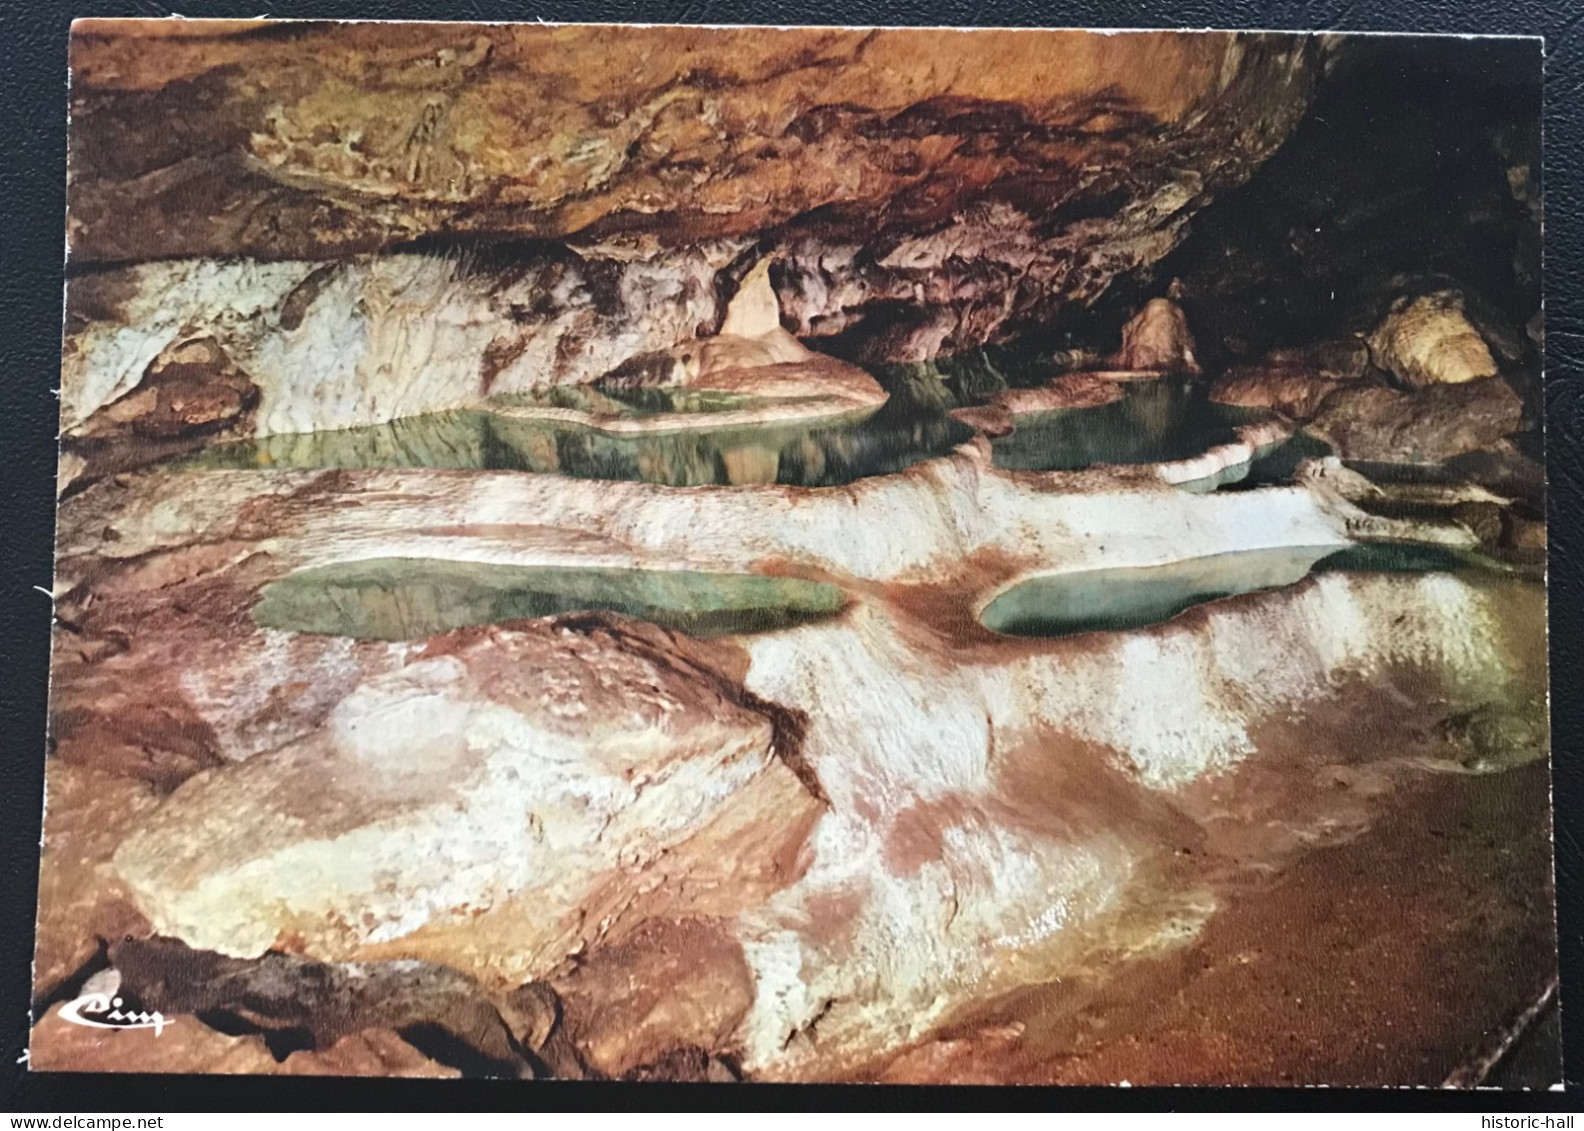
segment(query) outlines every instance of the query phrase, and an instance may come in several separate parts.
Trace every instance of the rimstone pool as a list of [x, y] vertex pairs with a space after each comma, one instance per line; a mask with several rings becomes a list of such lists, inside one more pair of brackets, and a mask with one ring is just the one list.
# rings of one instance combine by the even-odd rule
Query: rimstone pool
[[1517, 40], [1223, 34], [345, 23], [204, 27], [93, 20], [73, 26], [70, 218], [46, 787], [30, 1067], [50, 1071], [147, 1071], [146, 1042], [73, 1024], [70, 1004], [90, 985], [168, 1018], [157, 1066], [174, 1071], [698, 1081], [1442, 1086], [1494, 1081], [1557, 1006], [1550, 844], [1545, 488], [1540, 452], [1539, 47]]

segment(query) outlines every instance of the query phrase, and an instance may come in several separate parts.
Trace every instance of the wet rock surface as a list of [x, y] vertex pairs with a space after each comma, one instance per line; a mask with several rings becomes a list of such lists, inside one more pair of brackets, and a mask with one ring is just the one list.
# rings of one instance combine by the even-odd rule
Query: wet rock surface
[[1520, 430], [1524, 405], [1507, 381], [1497, 377], [1488, 378], [1408, 393], [1380, 386], [1343, 389], [1330, 396], [1307, 426], [1310, 432], [1332, 444], [1345, 459], [1370, 462], [1435, 465], [1493, 448]]
[[[1431, 105], [1444, 44], [1400, 76], [1390, 48], [1279, 36], [407, 25], [195, 26], [84, 22], [74, 31], [71, 214], [51, 735], [33, 1062], [45, 1068], [638, 1080], [1439, 1084], [1555, 964], [1546, 849], [1544, 474], [1538, 452], [1537, 158], [1498, 65], [1439, 110]], [[163, 1035], [83, 1029], [60, 1011], [90, 988], [167, 1017]]]
[[[605, 903], [615, 913], [643, 894], [640, 871], [669, 855], [683, 887], [689, 851], [727, 864], [726, 899], [747, 899], [779, 873], [818, 802], [777, 754], [777, 722], [721, 693], [722, 677], [659, 654], [600, 626], [588, 633], [530, 623], [519, 629], [495, 627], [432, 637], [409, 663], [363, 684], [338, 705], [319, 734], [186, 784], [117, 851], [115, 868], [163, 933], [245, 958], [279, 946], [337, 960], [380, 956], [392, 946], [490, 978], [517, 981], [546, 972], [599, 928], [589, 910]], [[718, 818], [740, 793], [755, 810], [741, 819], [756, 828], [757, 851], [749, 851]], [[724, 840], [706, 848], [686, 843], [713, 830]]]
[[[1325, 1085], [1344, 1078], [1377, 1088], [1441, 1083], [1475, 1063], [1488, 1040], [1546, 985], [1554, 943], [1548, 926], [1551, 852], [1547, 821], [1533, 821], [1549, 779], [1539, 766], [1522, 773], [1475, 778], [1442, 775], [1407, 785], [1377, 826], [1303, 858], [1274, 876], [1247, 879], [1195, 940], [1178, 952], [1139, 961], [1128, 978], [1032, 987], [965, 1016], [877, 1073], [886, 1082], [966, 1081], [1085, 1085], [1114, 1083], [1232, 1085], [1255, 1078], [1285, 1085]], [[1546, 1086], [1560, 1079], [1560, 1047], [1539, 1045], [1528, 1086]], [[1476, 953], [1488, 956], [1488, 978], [1464, 982], [1447, 956]], [[1341, 776], [1333, 788], [1354, 792], [1361, 784], [1356, 776]]]
[[[342, 427], [461, 404], [476, 394], [593, 379], [632, 359], [720, 329], [730, 295], [766, 246], [775, 248], [778, 314], [799, 337], [866, 361], [920, 360], [970, 349], [1069, 300], [1090, 300], [1116, 275], [1160, 258], [1181, 240], [1190, 214], [1224, 188], [1247, 178], [1301, 115], [1318, 72], [1319, 42], [1252, 36], [1047, 36], [1040, 40], [1002, 32], [851, 31], [303, 25], [281, 38], [264, 28], [180, 37], [104, 23], [75, 34], [70, 241], [74, 263], [107, 267], [72, 280], [68, 356], [87, 370], [85, 402], [66, 401], [68, 426], [133, 388], [147, 362], [182, 334], [211, 334], [262, 387], [261, 431]], [[352, 403], [300, 403], [284, 391], [327, 370], [372, 384]], [[531, 240], [519, 252], [493, 256], [481, 238]], [[366, 324], [362, 346], [327, 327]], [[396, 247], [417, 253], [369, 260], [348, 257]]]

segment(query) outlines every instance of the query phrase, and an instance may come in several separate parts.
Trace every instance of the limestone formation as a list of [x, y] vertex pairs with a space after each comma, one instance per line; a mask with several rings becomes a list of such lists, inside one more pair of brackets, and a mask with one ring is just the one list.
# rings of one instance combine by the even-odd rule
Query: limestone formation
[[1410, 388], [1467, 382], [1497, 376], [1498, 368], [1486, 343], [1464, 313], [1462, 297], [1454, 292], [1443, 291], [1399, 299], [1368, 338], [1373, 361]]
[[[1164, 471], [1046, 473], [1035, 491], [969, 449], [834, 493], [765, 486], [686, 490], [505, 472], [459, 476], [419, 469], [283, 474], [270, 496], [253, 475], [172, 473], [88, 487], [63, 505], [64, 544], [96, 550], [62, 557], [65, 594], [84, 580], [104, 596], [77, 611], [79, 652], [117, 625], [137, 625], [124, 651], [96, 660], [132, 695], [147, 656], [178, 679], [146, 688], [164, 710], [189, 710], [210, 729], [218, 766], [188, 780], [120, 847], [115, 864], [154, 926], [191, 944], [249, 955], [280, 945], [319, 961], [420, 959], [475, 973], [500, 994], [526, 977], [549, 978], [565, 997], [569, 1060], [617, 1075], [723, 1056], [752, 1075], [787, 1079], [838, 1071], [946, 1012], [1008, 956], [1065, 936], [1047, 916], [1059, 890], [1065, 925], [1104, 922], [1155, 845], [1154, 833], [1002, 816], [1024, 791], [1002, 755], [1045, 726], [1061, 751], [1102, 750], [1132, 791], [1171, 791], [1258, 757], [1258, 728], [1328, 691], [1340, 671], [1426, 671], [1454, 700], [1476, 706], [1534, 681], [1512, 658], [1529, 622], [1511, 617], [1522, 589], [1491, 589], [1450, 578], [1328, 575], [1135, 632], [1041, 640], [1000, 635], [976, 624], [977, 601], [1033, 572], [1173, 563], [1187, 554], [1278, 546], [1343, 547], [1351, 509], [1303, 486], [1230, 494], [1186, 495], [1159, 482]], [[311, 571], [356, 545], [359, 556], [452, 554], [461, 546], [520, 563], [688, 564], [731, 574], [770, 560], [842, 582], [855, 599], [839, 616], [711, 643], [611, 619], [562, 617], [403, 643], [357, 641], [250, 626], [249, 598], [276, 578]], [[665, 921], [713, 921], [739, 948], [754, 987], [746, 1013], [725, 942], [687, 978], [660, 977], [679, 997], [626, 999], [634, 1021], [601, 1030], [594, 1005], [611, 969], [673, 960]], [[456, 515], [534, 515], [536, 525], [454, 525]], [[336, 663], [339, 680], [304, 680], [283, 662]], [[61, 756], [91, 760], [99, 748], [62, 742]], [[268, 537], [272, 554], [249, 554], [237, 542]], [[175, 632], [188, 646], [178, 655], [157, 642]]]
[[1522, 400], [1501, 377], [1487, 378], [1432, 386], [1410, 393], [1379, 386], [1342, 389], [1327, 399], [1307, 429], [1333, 445], [1344, 458], [1374, 462], [1437, 464], [1493, 447], [1520, 429], [1523, 411]]
[[147, 934], [150, 928], [110, 867], [110, 857], [125, 835], [158, 804], [154, 790], [142, 781], [84, 766], [55, 762], [47, 776], [34, 969], [35, 996], [49, 996], [91, 962], [103, 945], [131, 933]]
[[[50, 726], [32, 1060], [37, 1068], [693, 1081], [998, 1080], [1073, 1014], [1105, 1016], [1097, 986], [1199, 963], [1199, 943], [1297, 861], [1413, 818], [1426, 780], [1499, 781], [1547, 755], [1543, 471], [1535, 461], [1529, 347], [1461, 299], [1462, 283], [1379, 272], [1403, 302], [1252, 329], [1227, 320], [1185, 234], [1283, 147], [1338, 55], [1331, 39], [1277, 35], [88, 20], [73, 27], [68, 247]], [[75, 1027], [61, 1004], [90, 988], [164, 1015], [163, 1035]], [[1286, 255], [1308, 264], [1308, 212], [1262, 216]]]
[[[1001, 335], [1011, 319], [1040, 319], [1064, 303], [1094, 299], [1118, 273], [1158, 260], [1178, 243], [1194, 210], [1251, 174], [1302, 114], [1318, 74], [1319, 41], [1254, 35], [1024, 35], [1015, 32], [299, 24], [284, 36], [263, 25], [200, 27], [181, 37], [149, 26], [87, 21], [74, 34], [69, 238], [74, 262], [101, 269], [72, 279], [68, 354], [87, 370], [81, 399], [67, 368], [67, 427], [136, 385], [148, 363], [185, 333], [215, 334], [264, 393], [257, 424], [268, 432], [344, 426], [458, 404], [476, 394], [592, 379], [639, 355], [712, 334], [757, 242], [777, 250], [781, 315], [799, 339], [830, 339], [868, 360], [921, 360], [966, 350]], [[363, 260], [357, 254], [479, 235], [541, 241], [503, 258], [458, 251]], [[342, 389], [332, 402], [270, 394], [279, 381]]]
[[1151, 299], [1123, 328], [1121, 348], [1113, 359], [1118, 370], [1139, 375], [1172, 372], [1199, 373], [1199, 367], [1194, 355], [1195, 344], [1182, 309], [1168, 298]]
[[[114, 866], [159, 931], [197, 946], [247, 958], [281, 947], [336, 961], [391, 955], [422, 956], [497, 982], [539, 977], [596, 937], [668, 873], [680, 888], [701, 884], [700, 905], [725, 913], [793, 878], [791, 863], [818, 803], [777, 750], [788, 740], [772, 719], [738, 703], [715, 677], [610, 632], [530, 624], [517, 629], [492, 628], [432, 637], [408, 663], [360, 686], [334, 709], [320, 732], [223, 772], [187, 782], [119, 848]], [[666, 889], [658, 898], [685, 912], [690, 901]], [[695, 859], [704, 875], [688, 875]]]
[[719, 334], [680, 344], [658, 357], [630, 359], [621, 369], [595, 383], [600, 388], [674, 386], [757, 399], [798, 399], [804, 417], [871, 407], [884, 402], [887, 394], [871, 376], [859, 367], [811, 352], [781, 325], [779, 301], [770, 280], [770, 259], [764, 259], [751, 269], [728, 306]]
[[1008, 389], [994, 396], [991, 403], [1015, 415], [1069, 409], [1090, 408], [1112, 403], [1123, 398], [1124, 393], [1117, 383], [1096, 375], [1076, 373], [1057, 377], [1042, 385], [1032, 388]]
[[1212, 383], [1209, 390], [1209, 398], [1215, 403], [1243, 407], [1273, 409], [1298, 420], [1304, 420], [1314, 415], [1327, 396], [1339, 387], [1339, 382], [1324, 375], [1323, 371], [1293, 367], [1272, 368], [1258, 367], [1240, 367], [1228, 371]]

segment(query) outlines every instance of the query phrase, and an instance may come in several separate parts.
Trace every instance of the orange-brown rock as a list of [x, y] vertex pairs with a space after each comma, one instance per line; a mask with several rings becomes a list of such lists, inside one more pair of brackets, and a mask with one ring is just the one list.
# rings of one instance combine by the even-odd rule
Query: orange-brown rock
[[319, 23], [196, 26], [179, 38], [146, 23], [95, 19], [73, 28], [73, 252], [92, 259], [139, 259], [158, 254], [317, 254], [378, 246], [450, 229], [547, 238], [612, 236], [635, 229], [689, 241], [757, 232], [822, 207], [871, 212], [890, 201], [906, 216], [933, 222], [1017, 173], [1035, 175], [1026, 191], [1048, 206], [1073, 197], [1077, 172], [1114, 181], [1138, 164], [1136, 149], [1165, 126], [1239, 147], [1205, 163], [1214, 169], [1262, 155], [1301, 106], [1302, 90], [1254, 99], [1253, 79], [1305, 73], [1311, 48], [1263, 36], [1054, 32]]
[[1123, 328], [1121, 348], [1115, 356], [1114, 363], [1120, 369], [1143, 373], [1160, 372], [1177, 372], [1196, 373], [1200, 370], [1194, 355], [1195, 344], [1182, 309], [1169, 298], [1151, 299]]
[[129, 933], [148, 933], [149, 927], [109, 867], [110, 857], [122, 837], [159, 803], [156, 793], [147, 783], [52, 759], [46, 774], [46, 791], [33, 989], [36, 997], [46, 996], [85, 965], [103, 943]]
[[754, 982], [740, 944], [726, 925], [712, 919], [649, 920], [620, 942], [598, 948], [571, 973], [554, 984], [562, 999], [564, 1023], [574, 1043], [590, 1066], [610, 1077], [621, 1077], [687, 1048], [719, 1052], [754, 1000]]
[[233, 1074], [273, 1074], [280, 1067], [260, 1035], [233, 1036], [224, 1034], [190, 1016], [171, 1016], [157, 1035], [151, 1028], [102, 1029], [73, 1024], [61, 1016], [63, 1005], [52, 1006], [32, 1029], [29, 1046], [29, 1066], [44, 1071]]
[[[1011, 317], [1041, 318], [1063, 302], [1092, 300], [1119, 273], [1161, 258], [1181, 239], [1190, 213], [1244, 178], [1281, 142], [1305, 108], [1319, 70], [1320, 41], [1250, 34], [1048, 32], [330, 23], [195, 25], [178, 37], [147, 23], [93, 19], [74, 25], [69, 243], [76, 260], [124, 263], [179, 256], [320, 259], [461, 235], [565, 241], [575, 263], [613, 264], [728, 240], [733, 255], [759, 240], [782, 250], [781, 308], [799, 337], [843, 336], [859, 356], [914, 361], [986, 342]], [[593, 270], [589, 286], [599, 292], [610, 270]]]
[[279, 1067], [279, 1075], [359, 1077], [409, 1077], [454, 1078], [461, 1076], [460, 1070], [435, 1062], [390, 1029], [367, 1029], [345, 1037], [323, 1050], [301, 1050], [291, 1053]]
[[[62, 423], [70, 427], [64, 441], [61, 490], [84, 474], [97, 477], [175, 455], [217, 438], [228, 438], [250, 433], [261, 390], [212, 336], [178, 334], [146, 365], [132, 387], [98, 408], [85, 420], [74, 422], [76, 384], [73, 358], [83, 340], [73, 336], [88, 301], [80, 296], [68, 305], [67, 363], [63, 369], [63, 388], [67, 390]], [[73, 280], [68, 290], [103, 288], [101, 280]], [[76, 468], [64, 466], [67, 459], [77, 461]]]
[[546, 973], [647, 898], [669, 908], [729, 915], [798, 878], [801, 844], [821, 807], [781, 711], [756, 700], [731, 678], [683, 658], [687, 651], [624, 630], [618, 617], [580, 621], [525, 620], [432, 636], [393, 670], [362, 680], [312, 735], [185, 783], [116, 849], [116, 870], [160, 932], [221, 953], [251, 957], [279, 947], [329, 960], [428, 959], [506, 985]]
[[996, 438], [1011, 434], [1015, 427], [1012, 413], [997, 403], [950, 410], [949, 415], [955, 419], [976, 429], [989, 438]]
[[994, 404], [1016, 415], [1071, 409], [1097, 407], [1121, 400], [1125, 394], [1117, 382], [1094, 374], [1078, 373], [1058, 377], [1038, 387], [1008, 389], [995, 395]]
[[1272, 409], [1299, 419], [1306, 419], [1315, 413], [1324, 399], [1338, 387], [1338, 382], [1313, 369], [1292, 367], [1278, 368], [1252, 366], [1234, 368], [1216, 380], [1209, 389], [1209, 398], [1214, 403], [1243, 407]]

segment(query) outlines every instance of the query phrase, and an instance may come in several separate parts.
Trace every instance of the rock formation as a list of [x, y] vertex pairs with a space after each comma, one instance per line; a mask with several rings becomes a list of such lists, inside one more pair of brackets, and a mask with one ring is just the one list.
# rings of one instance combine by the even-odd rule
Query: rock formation
[[[887, 393], [862, 368], [811, 352], [781, 326], [778, 301], [769, 278], [770, 260], [761, 260], [744, 278], [728, 307], [718, 335], [686, 342], [658, 355], [639, 355], [594, 383], [597, 388], [609, 390], [675, 386], [762, 401], [795, 400], [798, 418], [852, 411], [884, 403]], [[769, 411], [750, 414], [761, 420], [781, 415], [772, 406]]]
[[[142, 386], [155, 359], [191, 338], [209, 337], [260, 390], [251, 425], [259, 434], [344, 427], [475, 402], [479, 396], [591, 380], [644, 353], [667, 350], [718, 327], [721, 302], [767, 243], [777, 249], [781, 314], [796, 334], [872, 360], [922, 359], [971, 348], [1063, 302], [1097, 295], [1113, 276], [1168, 252], [1194, 208], [1253, 171], [1301, 114], [1315, 75], [1318, 42], [1254, 36], [1043, 36], [1001, 32], [823, 31], [346, 25], [169, 30], [87, 21], [75, 33], [69, 236], [73, 265], [62, 425], [75, 437], [92, 415]], [[499, 255], [466, 238], [537, 240]], [[372, 259], [361, 252], [431, 247]]]
[[1368, 339], [1372, 356], [1379, 368], [1389, 371], [1405, 385], [1416, 388], [1434, 384], [1465, 382], [1498, 375], [1497, 366], [1486, 343], [1464, 314], [1462, 300], [1456, 293], [1439, 292], [1398, 300]]
[[1117, 369], [1124, 372], [1163, 373], [1172, 371], [1196, 373], [1200, 370], [1194, 356], [1194, 342], [1183, 310], [1168, 298], [1151, 299], [1123, 328], [1121, 347], [1114, 359]]
[[1523, 403], [1507, 382], [1497, 376], [1450, 385], [1437, 385], [1414, 393], [1376, 386], [1342, 390], [1326, 400], [1317, 416], [1308, 425], [1310, 431], [1333, 444], [1345, 458], [1388, 463], [1436, 464], [1492, 447], [1520, 429]]
[[[253, 758], [233, 773], [202, 776], [179, 789], [116, 853], [116, 866], [159, 932], [204, 948], [251, 958], [278, 946], [336, 961], [385, 956], [392, 948], [511, 985], [545, 974], [658, 886], [660, 905], [681, 912], [732, 913], [790, 880], [818, 799], [776, 752], [789, 736], [717, 689], [718, 675], [701, 673], [614, 634], [530, 626], [522, 630], [493, 628], [432, 637], [407, 664], [363, 684], [336, 707], [317, 734]], [[675, 889], [703, 891], [697, 906]]]
[[[66, 1003], [102, 989], [168, 1018], [157, 1065], [180, 1071], [700, 1080], [987, 1079], [1094, 990], [1188, 953], [1274, 874], [1410, 813], [1424, 781], [1516, 774], [1547, 755], [1543, 485], [1531, 456], [1530, 352], [1467, 289], [1391, 276], [1392, 298], [1302, 332], [1255, 339], [1219, 308], [1188, 227], [1248, 181], [1302, 120], [1335, 46], [1307, 36], [82, 21], [75, 28], [56, 612], [33, 1058], [38, 1067], [127, 1069], [136, 1035], [73, 1028]], [[1465, 939], [1444, 985], [1484, 978], [1488, 957]], [[1101, 322], [1080, 341], [1061, 327], [1078, 310]]]
[[1214, 381], [1209, 388], [1209, 397], [1214, 403], [1251, 408], [1272, 409], [1294, 418], [1302, 420], [1313, 416], [1329, 394], [1339, 387], [1339, 382], [1313, 369], [1290, 367], [1271, 368], [1257, 367], [1240, 367], [1228, 371]]
[[992, 403], [1013, 414], [1021, 414], [1068, 409], [1092, 408], [1122, 400], [1124, 394], [1120, 386], [1114, 382], [1098, 375], [1083, 373], [1074, 373], [1054, 378], [1042, 385], [1031, 389], [1022, 388], [1006, 390], [992, 397]]

